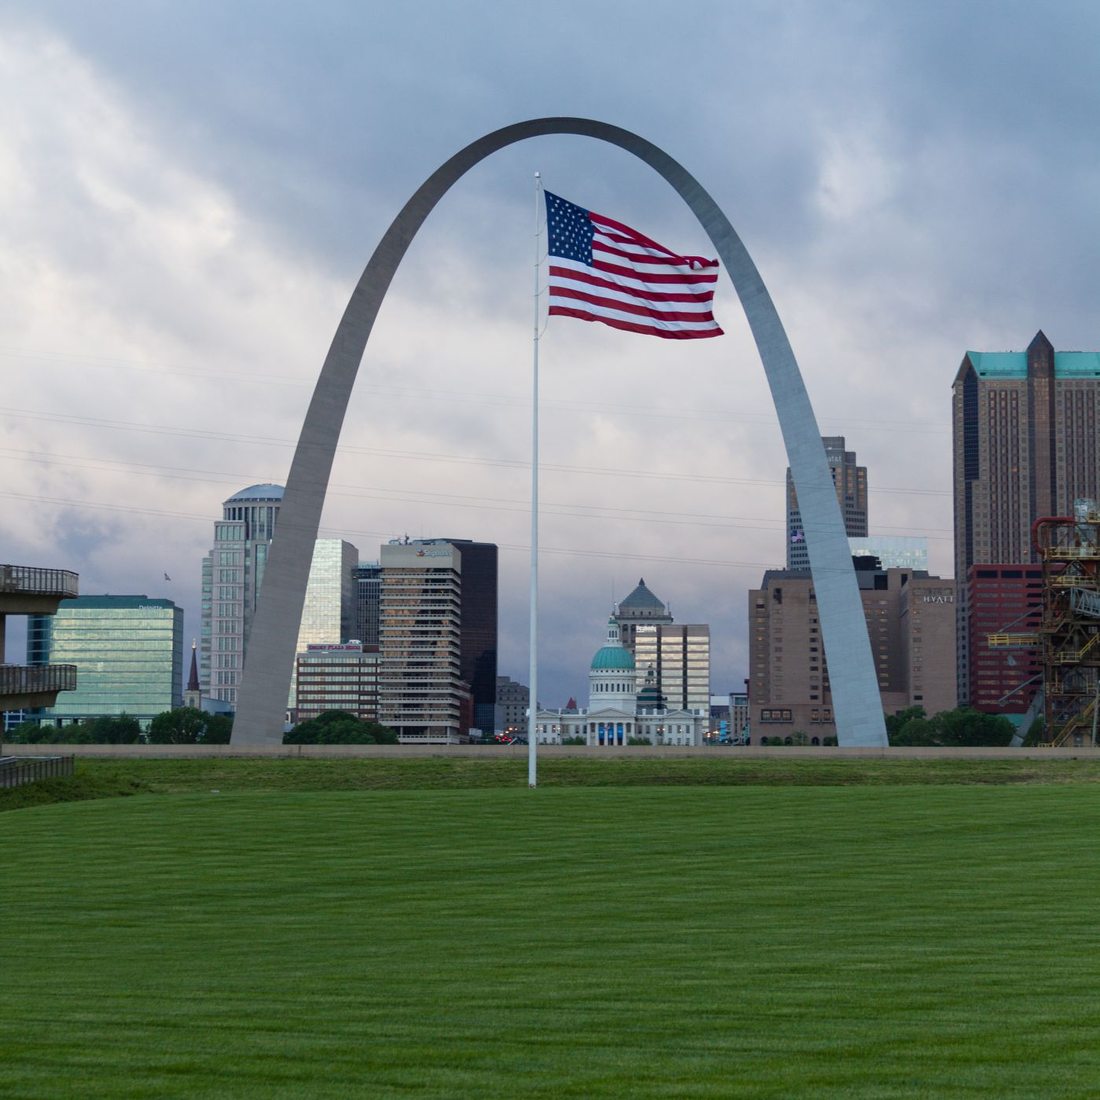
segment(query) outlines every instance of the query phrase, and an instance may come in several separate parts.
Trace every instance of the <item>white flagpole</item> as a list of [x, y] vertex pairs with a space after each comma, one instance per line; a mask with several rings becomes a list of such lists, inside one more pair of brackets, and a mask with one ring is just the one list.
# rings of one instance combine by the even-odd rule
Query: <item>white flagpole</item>
[[541, 259], [539, 246], [541, 181], [540, 174], [535, 172], [535, 235], [536, 255], [534, 267], [533, 331], [532, 422], [532, 476], [531, 509], [529, 679], [528, 736], [528, 783], [531, 788], [537, 787], [537, 692], [538, 562], [538, 496], [539, 424], [538, 407], [539, 385], [539, 329], [540, 321], [539, 298], [540, 268]]

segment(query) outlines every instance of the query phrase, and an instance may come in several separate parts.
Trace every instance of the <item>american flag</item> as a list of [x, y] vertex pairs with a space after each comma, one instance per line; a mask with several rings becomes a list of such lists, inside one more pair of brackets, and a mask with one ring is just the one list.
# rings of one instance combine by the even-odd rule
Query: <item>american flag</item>
[[717, 259], [678, 255], [626, 225], [590, 211], [546, 191], [549, 264], [549, 314], [600, 322], [612, 327], [670, 339], [693, 339], [723, 335], [711, 312], [718, 267]]

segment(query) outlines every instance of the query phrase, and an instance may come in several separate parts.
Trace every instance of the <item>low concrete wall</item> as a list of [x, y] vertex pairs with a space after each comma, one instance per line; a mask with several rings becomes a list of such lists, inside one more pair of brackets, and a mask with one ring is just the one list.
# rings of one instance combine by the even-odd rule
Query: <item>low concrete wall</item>
[[[856, 758], [932, 759], [1100, 759], [1100, 748], [932, 748], [920, 747], [854, 748], [794, 746], [680, 747], [625, 746], [621, 747], [551, 746], [538, 746], [539, 759], [560, 757], [621, 758], [687, 758], [703, 756], [717, 760], [775, 758], [785, 759], [800, 758], [829, 759]], [[225, 745], [4, 745], [5, 753], [15, 756], [39, 756], [45, 753], [92, 757], [139, 758], [233, 758], [250, 757], [297, 758], [438, 757], [527, 758], [527, 745], [337, 745], [333, 746], [297, 745], [245, 747]]]

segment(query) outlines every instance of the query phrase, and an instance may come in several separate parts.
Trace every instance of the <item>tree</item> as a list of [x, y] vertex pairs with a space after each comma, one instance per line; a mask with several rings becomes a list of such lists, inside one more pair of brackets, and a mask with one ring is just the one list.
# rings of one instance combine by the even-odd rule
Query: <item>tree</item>
[[150, 744], [225, 744], [229, 742], [232, 726], [231, 720], [223, 715], [212, 715], [192, 707], [182, 707], [160, 713], [153, 718], [148, 731], [148, 739]]
[[1015, 728], [1007, 718], [967, 708], [960, 708], [935, 716], [942, 732], [940, 744], [962, 746], [1008, 746], [1015, 733]]
[[117, 716], [105, 715], [85, 720], [78, 724], [80, 739], [85, 743], [106, 744], [133, 744], [141, 741], [141, 729], [138, 719], [125, 713]]
[[14, 744], [26, 744], [41, 743], [50, 732], [50, 727], [41, 727], [37, 721], [29, 720], [21, 723], [11, 729], [6, 735], [7, 740]]
[[892, 745], [894, 741], [895, 734], [899, 733], [908, 721], [915, 718], [926, 718], [926, 712], [922, 706], [918, 705], [906, 708], [893, 714], [885, 714], [885, 721], [886, 733]]
[[334, 710], [322, 712], [317, 718], [298, 723], [284, 738], [284, 744], [396, 744], [398, 740], [396, 732], [374, 721], [360, 719], [350, 712]]
[[968, 746], [1007, 746], [1016, 732], [1012, 723], [1004, 716], [984, 713], [970, 708], [958, 708], [940, 713], [931, 718], [918, 716], [910, 717], [890, 739], [892, 745], [907, 746], [963, 747]]
[[936, 727], [932, 721], [924, 717], [922, 708], [909, 708], [922, 711], [919, 715], [912, 716], [897, 730], [888, 734], [891, 746], [931, 746], [939, 743], [935, 740], [936, 734]]

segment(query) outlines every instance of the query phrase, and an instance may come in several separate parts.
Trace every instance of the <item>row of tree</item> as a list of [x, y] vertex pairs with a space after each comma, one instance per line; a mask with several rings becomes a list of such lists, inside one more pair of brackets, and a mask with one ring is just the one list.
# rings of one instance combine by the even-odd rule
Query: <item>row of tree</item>
[[[225, 715], [213, 715], [187, 706], [156, 715], [144, 733], [135, 717], [127, 715], [95, 717], [61, 727], [28, 721], [17, 726], [5, 736], [10, 743], [43, 744], [229, 744], [233, 721]], [[928, 717], [922, 707], [916, 706], [885, 717], [887, 733], [892, 746], [1008, 746], [1016, 731], [1009, 719], [963, 707]], [[376, 722], [361, 719], [346, 711], [327, 711], [316, 718], [298, 723], [284, 738], [284, 744], [397, 744], [396, 732]], [[787, 743], [799, 744], [810, 743], [805, 734], [798, 732]], [[765, 738], [760, 743], [784, 743], [785, 739]], [[827, 738], [826, 743], [836, 743], [835, 738]]]
[[886, 729], [890, 744], [894, 746], [972, 747], [979, 746], [1001, 747], [1010, 745], [1017, 729], [1008, 718], [967, 708], [958, 708], [928, 717], [922, 707], [916, 706], [886, 717]]
[[[62, 726], [26, 721], [15, 727], [4, 736], [11, 744], [229, 744], [233, 720], [226, 715], [215, 715], [190, 707], [182, 707], [161, 713], [152, 719], [147, 730], [143, 731], [137, 718], [126, 714], [90, 718]], [[329, 711], [314, 719], [299, 723], [284, 738], [284, 744], [396, 744], [398, 739], [394, 731], [376, 722], [361, 720], [347, 711]]]
[[9, 743], [38, 744], [182, 744], [187, 743], [228, 744], [233, 720], [223, 715], [212, 715], [194, 708], [185, 707], [163, 712], [152, 719], [147, 730], [143, 731], [137, 718], [127, 714], [89, 718], [62, 726], [31, 721], [22, 722], [5, 735]]

